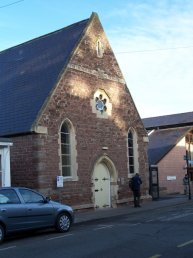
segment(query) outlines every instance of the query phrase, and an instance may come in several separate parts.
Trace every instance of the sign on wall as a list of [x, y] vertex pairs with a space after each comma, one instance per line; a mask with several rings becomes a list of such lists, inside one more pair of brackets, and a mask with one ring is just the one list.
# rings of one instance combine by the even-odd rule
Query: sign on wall
[[176, 176], [167, 176], [167, 180], [169, 181], [176, 180]]
[[63, 176], [57, 176], [57, 185], [58, 189], [59, 187], [63, 187]]

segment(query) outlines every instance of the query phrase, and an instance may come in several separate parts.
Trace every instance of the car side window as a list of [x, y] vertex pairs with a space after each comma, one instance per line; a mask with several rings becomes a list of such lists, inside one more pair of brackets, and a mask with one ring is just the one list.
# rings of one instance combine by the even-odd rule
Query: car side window
[[19, 197], [17, 196], [16, 192], [12, 189], [3, 189], [1, 190], [0, 191], [0, 204], [16, 204], [20, 203]]
[[43, 203], [44, 201], [44, 200], [43, 196], [35, 192], [31, 191], [27, 189], [20, 189], [20, 191], [19, 189], [20, 193], [22, 196], [26, 204], [27, 203]]

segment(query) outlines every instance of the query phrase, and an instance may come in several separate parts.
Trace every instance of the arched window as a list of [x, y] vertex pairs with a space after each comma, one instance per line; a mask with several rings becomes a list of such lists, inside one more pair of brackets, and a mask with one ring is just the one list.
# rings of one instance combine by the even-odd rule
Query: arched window
[[68, 124], [64, 122], [61, 128], [61, 133], [60, 131], [61, 137], [61, 152], [62, 170], [62, 175], [65, 177], [70, 177], [71, 175], [71, 147], [70, 136], [70, 132]]
[[128, 153], [129, 169], [129, 173], [132, 174], [137, 173], [138, 171], [138, 157], [137, 142], [137, 138], [136, 134], [134, 130], [130, 129], [128, 133]]
[[76, 161], [77, 155], [76, 147], [75, 132], [74, 128], [70, 120], [66, 119], [65, 120], [62, 124], [60, 130], [60, 156], [61, 156], [60, 160], [60, 164], [61, 174], [64, 178], [64, 180], [70, 180], [77, 181], [78, 179], [77, 173], [78, 167], [78, 165]]
[[97, 57], [102, 58], [103, 56], [104, 51], [102, 43], [100, 40], [100, 39], [97, 40], [96, 49], [97, 53]]
[[134, 172], [134, 147], [133, 138], [133, 134], [131, 130], [128, 133], [128, 150], [129, 166], [129, 171], [132, 175]]

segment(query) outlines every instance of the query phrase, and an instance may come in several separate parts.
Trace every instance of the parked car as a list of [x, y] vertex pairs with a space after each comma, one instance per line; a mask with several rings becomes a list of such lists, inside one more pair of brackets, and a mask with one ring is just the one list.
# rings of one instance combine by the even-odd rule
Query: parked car
[[44, 228], [54, 227], [59, 232], [68, 232], [74, 220], [74, 214], [73, 209], [69, 206], [56, 202], [50, 200], [50, 198], [46, 198], [39, 193], [31, 189], [22, 187], [2, 187], [0, 190], [0, 243], [4, 240], [5, 236], [14, 232], [19, 232], [25, 230], [37, 229]]

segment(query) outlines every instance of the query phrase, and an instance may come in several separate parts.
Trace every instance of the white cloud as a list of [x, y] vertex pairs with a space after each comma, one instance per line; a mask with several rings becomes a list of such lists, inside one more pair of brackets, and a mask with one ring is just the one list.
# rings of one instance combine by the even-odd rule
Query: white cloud
[[[110, 41], [125, 78], [130, 91], [141, 116], [144, 117], [184, 112], [193, 111], [193, 105], [191, 105], [191, 94], [193, 83], [193, 75], [192, 71], [193, 63], [193, 1], [172, 1], [166, 0], [164, 1], [156, 1], [151, 6], [152, 1], [139, 1], [143, 4], [137, 6], [136, 2], [130, 5], [128, 15], [131, 20], [129, 22], [125, 21], [125, 26], [119, 27], [117, 26], [113, 31], [109, 31], [109, 35]], [[129, 52], [122, 54], [118, 54], [121, 52]], [[164, 49], [159, 51], [155, 49]], [[134, 52], [138, 50], [143, 52]]]

